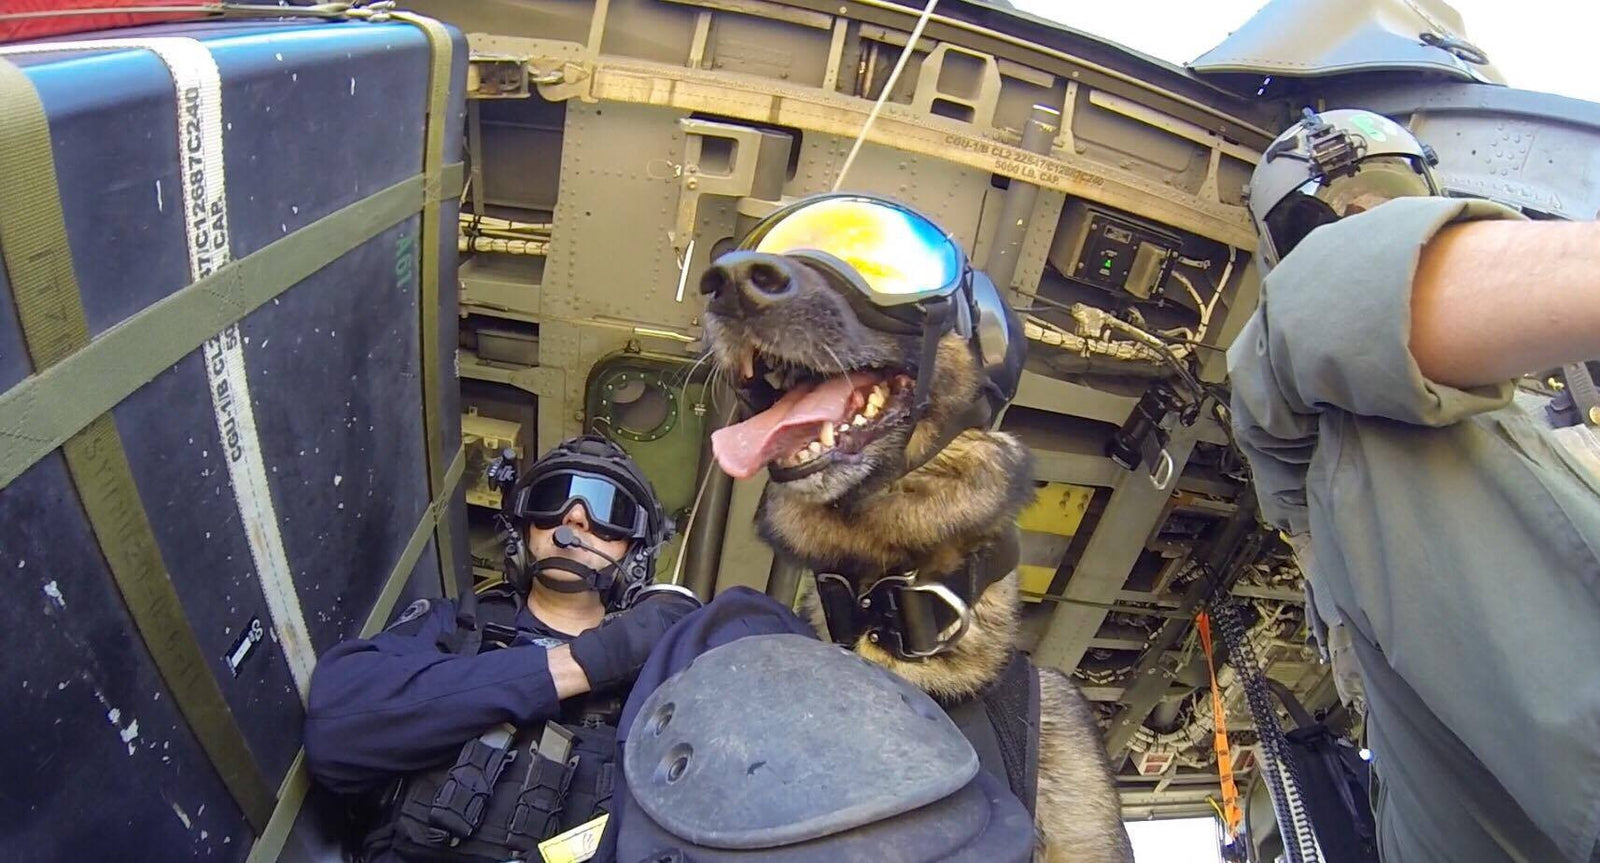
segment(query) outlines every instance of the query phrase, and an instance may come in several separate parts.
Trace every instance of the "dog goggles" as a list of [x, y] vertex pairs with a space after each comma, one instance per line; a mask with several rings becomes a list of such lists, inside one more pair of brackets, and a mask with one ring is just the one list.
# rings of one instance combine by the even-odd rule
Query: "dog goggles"
[[536, 528], [549, 529], [558, 526], [574, 504], [582, 502], [587, 513], [591, 531], [595, 536], [608, 541], [642, 536], [647, 516], [645, 509], [623, 488], [610, 478], [600, 474], [573, 470], [563, 470], [541, 477], [521, 491], [514, 505], [514, 516], [528, 519]]
[[819, 267], [856, 290], [879, 307], [902, 306], [952, 294], [961, 287], [967, 269], [960, 249], [944, 231], [921, 215], [887, 201], [844, 195], [813, 199], [779, 211], [755, 227], [742, 246], [761, 252], [794, 256]]

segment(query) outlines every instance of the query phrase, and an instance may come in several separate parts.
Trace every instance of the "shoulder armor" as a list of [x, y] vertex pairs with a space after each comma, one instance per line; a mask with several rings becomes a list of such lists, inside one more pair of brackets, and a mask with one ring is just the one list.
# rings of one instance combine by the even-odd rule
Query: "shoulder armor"
[[974, 749], [932, 698], [891, 673], [842, 648], [797, 634], [749, 636], [710, 650], [661, 685], [646, 699], [628, 735], [624, 766], [629, 789], [648, 816], [672, 834], [703, 846], [732, 849], [770, 848], [838, 833], [907, 813], [950, 796], [973, 780], [980, 766]]

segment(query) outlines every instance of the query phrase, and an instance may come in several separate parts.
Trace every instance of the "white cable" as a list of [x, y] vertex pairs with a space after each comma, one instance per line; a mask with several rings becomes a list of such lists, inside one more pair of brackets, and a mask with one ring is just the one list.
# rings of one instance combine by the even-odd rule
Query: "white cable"
[[[1215, 292], [1202, 317], [1202, 321], [1208, 321], [1215, 306], [1227, 286], [1237, 255], [1237, 248], [1230, 247], [1229, 259], [1216, 284]], [[1199, 335], [1195, 339], [1199, 341]]]
[[1199, 341], [1205, 334], [1209, 320], [1209, 316], [1207, 304], [1201, 297], [1191, 280], [1180, 272], [1172, 271], [1171, 276], [1184, 286], [1194, 302], [1200, 318], [1198, 327], [1192, 337], [1192, 341]]
[[835, 192], [840, 189], [868, 133], [896, 84], [939, 0], [929, 0], [909, 37], [905, 48], [898, 59], [878, 98], [856, 138], [833, 187]]

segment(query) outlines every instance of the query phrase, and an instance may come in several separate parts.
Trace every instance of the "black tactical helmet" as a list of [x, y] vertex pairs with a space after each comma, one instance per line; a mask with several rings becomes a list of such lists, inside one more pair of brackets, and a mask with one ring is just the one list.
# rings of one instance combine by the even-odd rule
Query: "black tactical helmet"
[[583, 575], [588, 587], [600, 591], [610, 607], [616, 605], [628, 592], [651, 581], [658, 550], [673, 534], [673, 526], [665, 514], [647, 477], [623, 448], [598, 434], [572, 438], [554, 447], [523, 472], [503, 501], [502, 513], [514, 528], [520, 547], [530, 527], [556, 528], [574, 503], [583, 502], [593, 534], [605, 540], [629, 539], [629, 548], [619, 565], [596, 571], [561, 557], [527, 563], [513, 549], [510, 576], [514, 586], [525, 592], [541, 568], [557, 568]]

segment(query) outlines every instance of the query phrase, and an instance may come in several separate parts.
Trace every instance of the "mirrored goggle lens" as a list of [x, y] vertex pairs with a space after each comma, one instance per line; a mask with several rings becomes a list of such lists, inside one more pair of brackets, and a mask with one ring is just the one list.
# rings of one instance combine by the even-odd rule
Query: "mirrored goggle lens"
[[643, 510], [628, 492], [606, 477], [575, 472], [563, 472], [544, 477], [529, 486], [523, 505], [525, 514], [538, 528], [547, 529], [557, 526], [575, 503], [583, 503], [593, 532], [607, 539], [617, 539], [632, 536], [643, 519]]
[[936, 225], [910, 211], [875, 201], [851, 198], [831, 198], [807, 205], [779, 219], [760, 239], [755, 250], [777, 254], [808, 250], [824, 252], [852, 267], [866, 286], [884, 305], [912, 301], [950, 291], [958, 282], [961, 266], [960, 254], [954, 244]]

